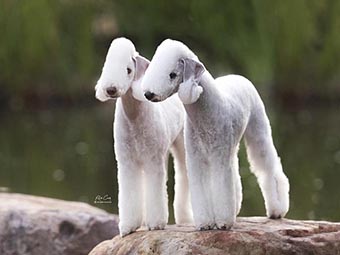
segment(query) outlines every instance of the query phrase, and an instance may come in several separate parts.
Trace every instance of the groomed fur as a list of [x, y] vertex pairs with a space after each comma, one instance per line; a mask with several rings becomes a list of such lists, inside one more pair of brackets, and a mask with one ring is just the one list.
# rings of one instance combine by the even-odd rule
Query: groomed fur
[[124, 236], [134, 231], [144, 223], [150, 229], [163, 229], [168, 219], [168, 205], [166, 188], [167, 172], [167, 162], [169, 151], [173, 154], [175, 165], [175, 197], [174, 206], [176, 224], [188, 223], [192, 221], [192, 216], [190, 204], [183, 137], [184, 109], [177, 96], [172, 97], [165, 101], [156, 105], [145, 100], [141, 90], [140, 82], [148, 65], [149, 61], [139, 55], [131, 41], [124, 38], [120, 38], [113, 41], [107, 55], [101, 76], [96, 86], [96, 97], [102, 101], [117, 98], [114, 126], [115, 153], [118, 165], [120, 234]]
[[216, 227], [220, 229], [229, 229], [234, 223], [241, 206], [242, 198], [242, 190], [238, 167], [238, 151], [240, 140], [244, 135], [246, 144], [248, 157], [251, 166], [251, 170], [256, 176], [264, 197], [267, 214], [269, 218], [279, 218], [285, 216], [289, 207], [289, 181], [283, 172], [281, 163], [273, 143], [270, 124], [262, 101], [252, 83], [244, 77], [236, 75], [230, 75], [214, 79], [192, 51], [182, 43], [167, 39], [159, 46], [144, 77], [142, 84], [144, 92], [153, 94], [152, 101], [164, 100], [177, 91], [186, 109], [185, 136], [186, 157], [194, 218], [197, 229], [210, 229]]

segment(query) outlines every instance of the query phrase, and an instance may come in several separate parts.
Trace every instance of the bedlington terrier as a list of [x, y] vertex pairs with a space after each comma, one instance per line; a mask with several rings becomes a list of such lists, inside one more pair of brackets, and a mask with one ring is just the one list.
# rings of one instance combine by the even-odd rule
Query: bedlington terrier
[[194, 220], [197, 229], [203, 230], [215, 228], [222, 229], [230, 229], [234, 223], [241, 206], [242, 190], [238, 167], [238, 152], [240, 140], [244, 134], [251, 170], [256, 176], [264, 198], [267, 216], [274, 219], [284, 217], [289, 208], [289, 182], [282, 169], [281, 163], [273, 143], [270, 124], [266, 114], [264, 104], [252, 83], [244, 77], [236, 75], [229, 75], [214, 79], [192, 51], [181, 42], [167, 39], [158, 47], [146, 72], [142, 82], [142, 87], [148, 100], [155, 102], [162, 101], [177, 92], [184, 105], [187, 114], [184, 131], [189, 182]]
[[117, 98], [114, 125], [114, 145], [118, 168], [119, 198], [118, 204], [120, 221], [119, 226], [121, 237], [134, 231], [142, 225], [144, 221], [149, 230], [163, 229], [167, 223], [168, 217], [168, 206], [166, 186], [169, 150], [174, 157], [175, 169], [175, 197], [174, 202], [175, 220], [177, 224], [181, 224], [193, 222], [190, 201], [185, 156], [183, 131], [184, 123], [184, 107], [177, 96], [172, 97], [160, 104], [156, 105], [145, 99], [141, 89], [141, 81], [145, 71], [149, 65], [149, 61], [137, 53], [132, 42], [124, 37], [113, 40], [109, 49], [101, 75], [96, 86], [96, 98], [102, 101]]

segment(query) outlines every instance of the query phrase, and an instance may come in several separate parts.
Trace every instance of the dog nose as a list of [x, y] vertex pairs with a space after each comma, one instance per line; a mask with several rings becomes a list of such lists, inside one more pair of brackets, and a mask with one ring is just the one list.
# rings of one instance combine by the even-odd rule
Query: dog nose
[[150, 100], [151, 102], [155, 96], [155, 94], [149, 91], [147, 91], [146, 93], [145, 91], [144, 97], [145, 95], [146, 99]]
[[115, 96], [116, 92], [117, 94], [117, 89], [114, 87], [110, 87], [106, 89], [107, 94], [112, 97]]

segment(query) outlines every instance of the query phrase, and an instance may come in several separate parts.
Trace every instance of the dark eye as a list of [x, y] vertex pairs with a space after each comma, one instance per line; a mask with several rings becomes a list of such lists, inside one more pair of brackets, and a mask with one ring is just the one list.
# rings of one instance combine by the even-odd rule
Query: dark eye
[[131, 68], [127, 68], [127, 72], [129, 75], [132, 71]]
[[177, 77], [177, 74], [173, 72], [172, 71], [169, 75], [170, 79], [173, 79]]

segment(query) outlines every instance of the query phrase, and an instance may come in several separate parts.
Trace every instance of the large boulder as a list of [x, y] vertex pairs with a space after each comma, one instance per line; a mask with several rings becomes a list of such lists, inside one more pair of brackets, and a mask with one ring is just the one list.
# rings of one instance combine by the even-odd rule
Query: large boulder
[[340, 254], [340, 224], [336, 223], [313, 221], [300, 221], [284, 219], [280, 220], [272, 220], [261, 217], [252, 217], [250, 218], [238, 218], [237, 222], [231, 231], [226, 231], [214, 230], [201, 232], [195, 231], [193, 227], [184, 227], [168, 226], [165, 230], [153, 231], [139, 231], [123, 238], [119, 236], [103, 242], [97, 246], [91, 251], [90, 255], [113, 255], [136, 254], [171, 254], [182, 255], [186, 254], [233, 255], [245, 255], [272, 254], [270, 255], [295, 254], [301, 255], [308, 254], [328, 255], [335, 254]]
[[20, 194], [16, 194], [0, 193], [0, 255], [26, 255], [30, 254], [39, 255], [78, 255], [87, 254], [96, 245], [102, 241], [111, 238], [119, 233], [117, 225], [118, 221], [118, 217], [84, 203], [76, 202], [71, 202], [48, 198], [38, 197]]

